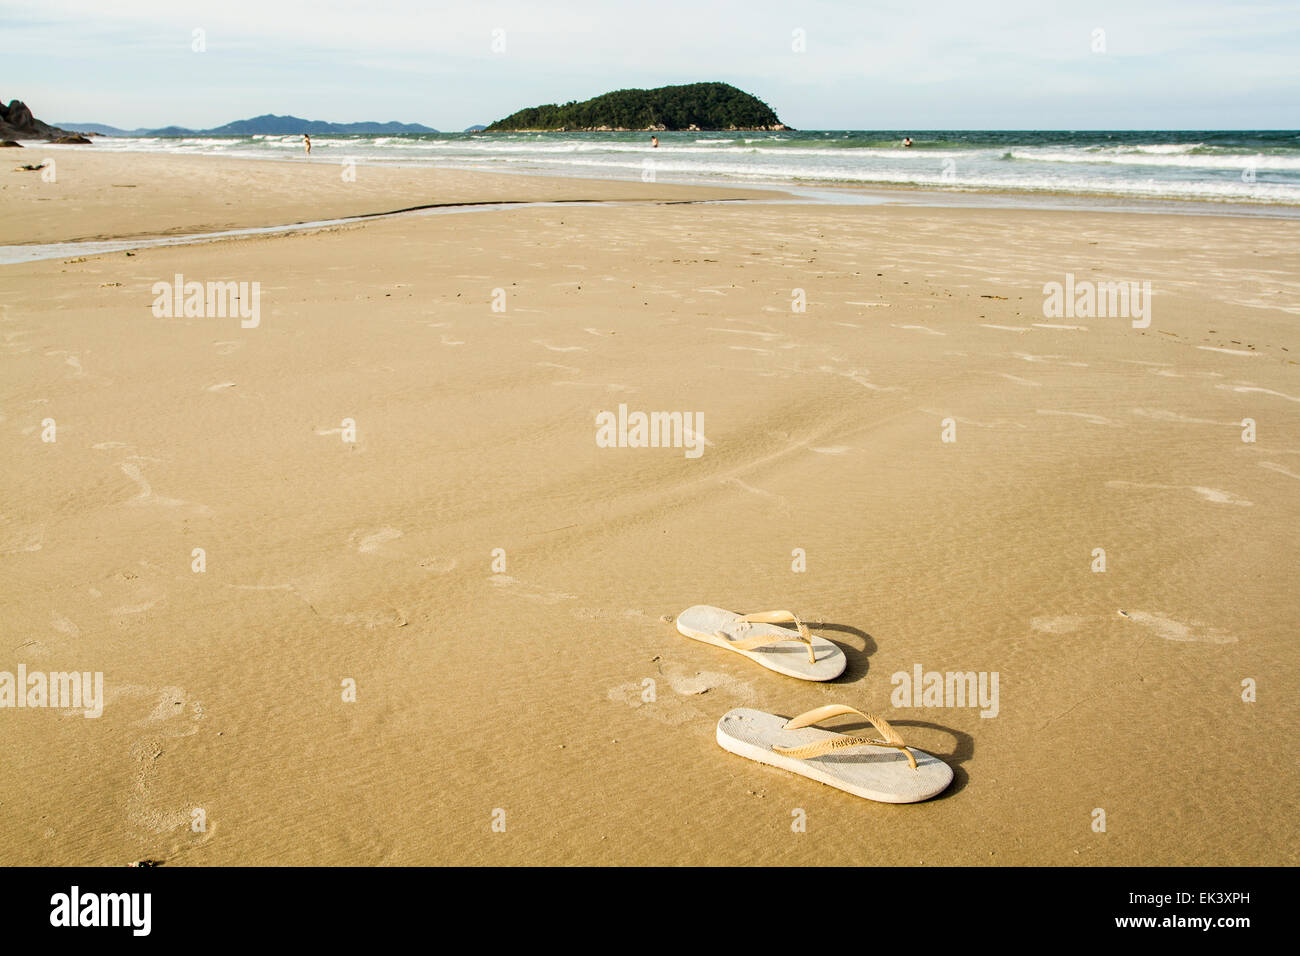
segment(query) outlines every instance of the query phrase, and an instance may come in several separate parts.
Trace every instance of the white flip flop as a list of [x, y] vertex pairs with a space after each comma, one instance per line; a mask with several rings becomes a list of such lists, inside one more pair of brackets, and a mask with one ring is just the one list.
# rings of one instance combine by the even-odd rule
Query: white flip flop
[[[734, 709], [721, 717], [716, 730], [717, 743], [731, 753], [799, 774], [863, 798], [888, 803], [910, 803], [926, 800], [942, 792], [953, 779], [953, 771], [942, 759], [906, 746], [896, 731], [883, 719], [845, 705], [830, 704], [790, 719], [747, 708]], [[840, 734], [811, 726], [847, 713], [867, 719], [882, 736], [882, 740]]]
[[[811, 681], [827, 681], [839, 676], [845, 670], [847, 659], [842, 650], [832, 642], [809, 632], [808, 628], [791, 612], [781, 610], [742, 615], [713, 606], [698, 605], [688, 608], [676, 617], [676, 626], [681, 634], [703, 642], [737, 652], [765, 667], [784, 675]], [[777, 623], [793, 623], [798, 630], [777, 627]]]

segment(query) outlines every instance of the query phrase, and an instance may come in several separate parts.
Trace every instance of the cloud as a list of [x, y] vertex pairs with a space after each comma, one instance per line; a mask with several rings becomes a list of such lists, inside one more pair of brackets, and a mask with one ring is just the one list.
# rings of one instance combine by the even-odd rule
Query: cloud
[[[1039, 0], [887, 2], [686, 2], [493, 2], [432, 5], [412, 0], [371, 0], [362, 6], [340, 0], [224, 0], [220, 4], [149, 0], [106, 5], [100, 0], [10, 0], [5, 13], [10, 92], [37, 105], [41, 116], [130, 125], [214, 125], [254, 112], [293, 112], [330, 120], [397, 118], [453, 128], [495, 118], [526, 104], [582, 98], [620, 87], [719, 79], [735, 83], [768, 101], [789, 122], [801, 127], [1071, 127], [1084, 117], [1111, 127], [1169, 125], [1171, 115], [1198, 126], [1296, 126], [1300, 84], [1300, 4], [1189, 0], [1105, 1], [1058, 9]], [[189, 46], [194, 28], [206, 30], [207, 53], [194, 54]], [[807, 53], [792, 52], [791, 32], [806, 31]], [[1106, 53], [1091, 51], [1092, 30], [1105, 29]], [[492, 52], [493, 30], [504, 30], [505, 53]]]

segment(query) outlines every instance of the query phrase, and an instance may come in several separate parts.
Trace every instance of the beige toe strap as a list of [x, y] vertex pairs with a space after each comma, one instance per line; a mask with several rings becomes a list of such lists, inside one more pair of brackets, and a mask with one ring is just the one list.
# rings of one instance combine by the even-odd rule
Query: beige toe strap
[[783, 729], [793, 730], [818, 724], [833, 717], [850, 714], [865, 718], [884, 738], [877, 740], [859, 736], [839, 735], [798, 747], [789, 748], [773, 745], [772, 750], [777, 753], [798, 759], [810, 759], [843, 749], [861, 746], [891, 747], [898, 750], [905, 755], [912, 769], [917, 769], [916, 760], [899, 735], [884, 718], [865, 713], [846, 705], [833, 704], [817, 708], [793, 718], [785, 724]]
[[785, 610], [758, 612], [739, 616], [732, 624], [754, 624], [758, 623], [777, 624], [794, 623], [798, 632], [787, 632], [780, 634], [767, 634], [745, 638], [732, 637], [723, 630], [716, 631], [715, 636], [727, 641], [730, 646], [739, 650], [748, 650], [785, 641], [799, 641], [807, 646], [809, 663], [816, 663], [816, 658], [809, 629], [792, 612]]

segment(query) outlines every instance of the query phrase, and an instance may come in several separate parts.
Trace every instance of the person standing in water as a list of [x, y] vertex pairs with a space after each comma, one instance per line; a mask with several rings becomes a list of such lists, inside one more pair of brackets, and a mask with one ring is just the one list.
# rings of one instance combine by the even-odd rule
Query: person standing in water
[[651, 140], [652, 148], [659, 148], [659, 142], [657, 136], [652, 135]]
[[309, 157], [311, 152], [312, 147], [309, 135], [304, 133], [303, 136], [305, 151], [307, 156]]
[[902, 147], [909, 148], [913, 146], [913, 140], [909, 137], [905, 137], [902, 143]]

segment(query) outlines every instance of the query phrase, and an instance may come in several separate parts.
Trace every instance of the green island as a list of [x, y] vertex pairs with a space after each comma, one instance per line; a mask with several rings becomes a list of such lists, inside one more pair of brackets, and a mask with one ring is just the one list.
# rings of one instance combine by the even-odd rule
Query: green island
[[549, 104], [522, 109], [489, 125], [486, 132], [525, 131], [679, 131], [789, 130], [765, 102], [733, 86], [720, 82], [703, 82], [650, 89], [625, 89], [604, 94], [581, 102], [573, 101], [561, 105]]

